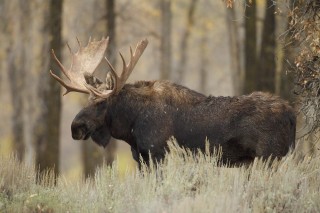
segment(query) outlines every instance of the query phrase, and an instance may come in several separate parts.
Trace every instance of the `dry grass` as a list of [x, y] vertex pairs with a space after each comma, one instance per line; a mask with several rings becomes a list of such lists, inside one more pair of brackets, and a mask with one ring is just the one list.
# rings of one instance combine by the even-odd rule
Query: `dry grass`
[[108, 167], [101, 168], [93, 178], [85, 181], [71, 182], [66, 181], [63, 177], [59, 177], [58, 183], [55, 187], [52, 180], [52, 175], [48, 173], [41, 184], [36, 184], [36, 176], [35, 169], [17, 161], [14, 157], [0, 159], [0, 212], [146, 212], [300, 212], [320, 212], [320, 157], [318, 156], [297, 161], [292, 154], [278, 162], [274, 162], [272, 165], [256, 160], [253, 165], [248, 168], [229, 168], [217, 166], [217, 158], [208, 154], [200, 154], [194, 155], [174, 145], [171, 148], [171, 153], [162, 164], [157, 166], [153, 165], [151, 169], [144, 167], [141, 172], [127, 173], [125, 177], [120, 178], [116, 163], [112, 168]]

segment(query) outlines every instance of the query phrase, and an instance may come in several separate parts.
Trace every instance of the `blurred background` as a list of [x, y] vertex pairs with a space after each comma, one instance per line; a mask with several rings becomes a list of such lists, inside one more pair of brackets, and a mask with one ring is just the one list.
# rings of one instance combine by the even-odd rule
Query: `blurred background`
[[[15, 152], [20, 160], [35, 164], [41, 171], [54, 166], [55, 171], [69, 178], [87, 177], [94, 174], [95, 168], [103, 163], [111, 164], [117, 159], [119, 170], [124, 171], [136, 168], [128, 145], [121, 141], [113, 141], [105, 150], [90, 141], [72, 141], [70, 125], [74, 117], [87, 102], [87, 96], [82, 94], [70, 94], [62, 96], [64, 89], [48, 75], [51, 68], [58, 74], [59, 69], [50, 56], [50, 50], [54, 49], [56, 54], [65, 66], [69, 67], [71, 57], [66, 44], [75, 52], [78, 48], [77, 37], [85, 46], [90, 38], [99, 40], [103, 36], [110, 36], [110, 42], [106, 55], [119, 71], [122, 67], [118, 52], [120, 51], [128, 58], [129, 46], [134, 47], [141, 39], [148, 38], [149, 44], [128, 81], [166, 79], [172, 81], [208, 95], [225, 96], [247, 94], [255, 90], [267, 91], [278, 94], [295, 105], [297, 97], [294, 93], [294, 82], [295, 74], [291, 68], [295, 66], [295, 58], [300, 45], [287, 39], [292, 37], [293, 6], [303, 5], [310, 1], [290, 1], [252, 0], [248, 1], [214, 0], [88, 0], [0, 0], [0, 7], [0, 104], [0, 155], [8, 155]], [[107, 64], [101, 63], [96, 74], [103, 77], [108, 69]]]

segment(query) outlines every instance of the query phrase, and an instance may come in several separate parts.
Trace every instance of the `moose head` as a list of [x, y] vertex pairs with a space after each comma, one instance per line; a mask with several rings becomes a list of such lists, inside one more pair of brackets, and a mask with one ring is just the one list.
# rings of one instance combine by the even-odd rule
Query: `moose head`
[[[50, 74], [66, 89], [65, 95], [71, 92], [76, 92], [89, 94], [89, 105], [81, 110], [74, 119], [71, 126], [72, 136], [74, 140], [85, 140], [91, 137], [96, 143], [105, 147], [108, 143], [110, 139], [110, 135], [109, 128], [106, 127], [106, 112], [107, 114], [106, 101], [111, 97], [117, 95], [123, 87], [148, 44], [147, 39], [140, 41], [133, 52], [130, 46], [130, 53], [131, 57], [129, 63], [126, 63], [122, 54], [120, 53], [123, 65], [123, 68], [120, 76], [117, 75], [116, 71], [109, 61], [104, 55], [108, 45], [109, 38], [103, 38], [99, 41], [92, 41], [89, 39], [87, 46], [83, 47], [78, 39], [79, 49], [76, 53], [72, 53], [71, 49], [68, 44], [68, 47], [72, 56], [72, 63], [69, 69], [66, 69], [57, 58], [53, 50], [52, 51], [52, 55], [55, 60], [68, 81], [64, 81], [50, 70]], [[103, 58], [106, 60], [110, 68], [110, 72], [108, 72], [105, 81], [103, 81], [93, 75]]]

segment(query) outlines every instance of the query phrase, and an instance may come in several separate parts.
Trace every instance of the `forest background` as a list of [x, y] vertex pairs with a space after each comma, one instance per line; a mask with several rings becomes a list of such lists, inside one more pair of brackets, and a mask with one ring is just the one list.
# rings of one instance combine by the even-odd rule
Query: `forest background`
[[[1, 0], [0, 5], [0, 104], [0, 155], [5, 156], [15, 152], [19, 160], [34, 164], [42, 171], [51, 168], [71, 179], [93, 175], [97, 167], [104, 162], [110, 164], [116, 159], [120, 170], [124, 171], [135, 166], [129, 148], [124, 142], [114, 141], [105, 150], [89, 141], [72, 141], [70, 125], [74, 117], [86, 103], [87, 96], [78, 94], [61, 95], [63, 90], [49, 75], [49, 69], [59, 70], [50, 56], [50, 50], [54, 49], [56, 54], [67, 67], [70, 62], [70, 56], [66, 43], [68, 43], [73, 51], [78, 50], [77, 38], [85, 45], [89, 38], [99, 39], [103, 36], [110, 36], [110, 43], [106, 55], [116, 67], [121, 67], [118, 51], [128, 56], [129, 46], [133, 46], [141, 39], [148, 38], [149, 44], [128, 82], [143, 80], [167, 79], [208, 95], [242, 95], [257, 90], [268, 91], [279, 95], [293, 104], [299, 113], [298, 142], [303, 138], [297, 149], [301, 156], [317, 154], [319, 149], [318, 138], [319, 122], [319, 55], [319, 1], [269, 0], [233, 1], [208, 0], [94, 0], [90, 1], [82, 0]], [[98, 74], [103, 77], [107, 68], [105, 63], [99, 67]]]

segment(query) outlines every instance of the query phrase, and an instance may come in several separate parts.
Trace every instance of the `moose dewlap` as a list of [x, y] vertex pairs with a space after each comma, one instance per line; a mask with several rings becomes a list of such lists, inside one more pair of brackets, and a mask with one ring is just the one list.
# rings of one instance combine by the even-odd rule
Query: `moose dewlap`
[[110, 70], [104, 82], [92, 75], [103, 58], [108, 44], [108, 38], [97, 41], [90, 41], [86, 47], [82, 47], [79, 41], [79, 50], [75, 54], [70, 51], [72, 55], [72, 64], [70, 69], [66, 70], [52, 51], [54, 57], [68, 81], [63, 80], [50, 71], [51, 75], [63, 86], [67, 89], [66, 93], [73, 91], [89, 94], [89, 104], [78, 113], [71, 124], [72, 137], [77, 140], [83, 140], [91, 137], [97, 144], [106, 147], [111, 137], [127, 142], [131, 147], [133, 157], [138, 163], [140, 155], [145, 162], [149, 162], [149, 152], [154, 160], [161, 160], [165, 155], [168, 138], [175, 137], [179, 145], [194, 150], [205, 150], [205, 139], [209, 141], [211, 150], [218, 147], [222, 147], [222, 161], [234, 164], [253, 161], [254, 157], [281, 157], [287, 154], [290, 148], [295, 146], [296, 118], [293, 108], [289, 106], [287, 102], [269, 93], [255, 92], [249, 95], [234, 97], [217, 97], [207, 96], [179, 85], [165, 81], [140, 81], [130, 85], [125, 83], [130, 75], [148, 43], [146, 39], [138, 43], [134, 51], [130, 48], [131, 57], [129, 63], [126, 63], [124, 57], [120, 54], [123, 64], [123, 69], [119, 77], [107, 58]]

